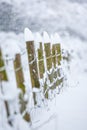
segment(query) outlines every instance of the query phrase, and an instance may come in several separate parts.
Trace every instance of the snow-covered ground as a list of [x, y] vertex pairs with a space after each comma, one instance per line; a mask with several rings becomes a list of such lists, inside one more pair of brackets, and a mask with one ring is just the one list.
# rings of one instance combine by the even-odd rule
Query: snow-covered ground
[[[25, 27], [27, 26], [37, 33], [37, 31], [41, 32], [44, 30], [48, 31], [50, 34], [56, 32], [54, 31], [58, 31], [61, 36], [62, 42], [62, 46], [63, 46], [69, 50], [72, 50], [72, 59], [70, 63], [70, 71], [68, 75], [68, 87], [62, 90], [62, 91], [56, 98], [56, 102], [57, 106], [56, 108], [57, 114], [58, 116], [54, 118], [43, 126], [37, 129], [40, 130], [50, 130], [48, 129], [55, 130], [86, 130], [87, 128], [87, 15], [86, 17], [87, 11], [87, 1], [85, 0], [84, 1], [78, 0], [79, 1], [71, 0], [62, 1], [56, 0], [51, 0], [46, 1], [46, 0], [42, 1], [38, 0], [24, 0], [19, 1], [15, 0], [7, 0], [7, 3], [9, 3], [14, 6], [12, 9], [12, 15], [9, 19], [9, 11], [7, 17], [3, 14], [5, 10], [2, 7], [1, 10], [4, 10], [2, 14], [0, 10], [0, 30], [6, 31], [11, 33], [4, 33], [0, 32], [0, 44], [6, 43], [4, 42], [8, 40], [8, 41], [14, 42], [19, 42], [23, 43], [24, 40], [22, 32]], [[18, 36], [13, 32], [19, 32]], [[18, 4], [16, 8], [16, 3]], [[5, 1], [5, 0], [1, 0], [0, 3], [1, 1]], [[4, 20], [8, 20], [7, 22]]]
[[[86, 130], [87, 128], [87, 96], [87, 52], [87, 43], [81, 43], [77, 40], [78, 41], [73, 40], [72, 47], [75, 50], [76, 54], [74, 58], [71, 63], [71, 71], [68, 79], [69, 81], [69, 85], [70, 87], [66, 89], [63, 93], [58, 96], [57, 101], [58, 119], [58, 129], [61, 130]], [[72, 40], [73, 39], [69, 40], [72, 41]]]
[[[66, 43], [67, 41], [68, 45], [67, 48], [74, 50], [73, 54], [73, 58], [70, 64], [70, 72], [68, 76], [68, 84], [69, 86], [62, 91], [56, 98], [56, 105], [57, 117], [56, 117], [53, 119], [47, 124], [43, 126], [40, 130], [45, 130], [43, 129], [49, 130], [47, 129], [58, 130], [86, 130], [87, 128], [87, 52], [87, 43], [83, 43], [78, 39], [74, 39], [71, 37], [70, 36], [66, 38], [65, 37], [63, 42]], [[69, 42], [72, 41], [71, 43]]]

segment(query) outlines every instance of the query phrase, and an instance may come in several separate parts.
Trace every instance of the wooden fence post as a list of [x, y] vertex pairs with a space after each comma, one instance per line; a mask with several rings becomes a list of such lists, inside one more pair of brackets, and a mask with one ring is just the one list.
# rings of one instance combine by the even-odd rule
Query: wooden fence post
[[[8, 81], [7, 73], [6, 70], [4, 60], [2, 55], [2, 51], [0, 46], [0, 88], [2, 95], [4, 95], [2, 83], [2, 81]], [[7, 116], [8, 118], [10, 114], [8, 103], [5, 99], [4, 101], [5, 106], [6, 110]]]
[[[26, 47], [28, 56], [29, 65], [30, 73], [32, 88], [36, 87], [34, 88], [40, 88], [40, 85], [38, 75], [37, 63], [35, 49], [34, 41], [34, 37], [31, 31], [27, 28], [26, 29], [25, 33], [26, 31], [26, 41], [25, 39], [26, 43]], [[34, 104], [36, 104], [36, 101], [35, 94], [33, 94], [34, 98]]]
[[1, 47], [0, 49], [0, 80], [1, 80], [7, 81], [8, 80], [7, 75], [6, 69], [5, 68], [5, 64], [3, 59]]
[[[37, 59], [38, 67], [38, 71], [39, 79], [43, 79], [44, 77], [45, 68], [44, 65], [44, 61], [43, 52], [42, 39], [41, 35], [38, 33], [36, 33], [36, 48], [35, 46], [36, 50]], [[41, 87], [41, 86], [40, 85], [40, 87]]]
[[21, 89], [24, 94], [25, 92], [24, 79], [22, 67], [21, 62], [21, 55], [20, 54], [16, 54], [15, 56], [14, 65], [16, 78], [17, 83], [17, 87]]
[[56, 32], [54, 35], [55, 40], [56, 44], [55, 42], [56, 46], [56, 50], [57, 58], [57, 64], [60, 65], [61, 65], [62, 56], [61, 53], [61, 47], [60, 38], [58, 34]]
[[[49, 89], [54, 86], [53, 85], [52, 82], [53, 84], [53, 74], [52, 63], [52, 59], [51, 46], [50, 40], [49, 36], [47, 32], [44, 32], [43, 35], [43, 40], [44, 44], [43, 42], [44, 56], [44, 62], [46, 70], [47, 78], [47, 84], [45, 89], [44, 87], [46, 94], [45, 95], [47, 99], [49, 97], [48, 94]], [[47, 91], [47, 92], [46, 93], [46, 91]]]
[[[22, 63], [21, 63], [21, 54], [19, 53], [15, 55], [15, 60], [14, 60], [15, 75], [16, 75], [17, 86], [18, 86], [18, 88], [20, 88], [22, 90], [22, 93], [21, 93], [19, 98], [20, 98], [20, 105], [22, 106], [20, 108], [21, 113], [24, 113], [25, 110], [26, 110], [26, 106], [27, 106], [27, 104], [26, 101], [24, 101], [24, 95], [26, 90], [25, 90], [25, 85], [24, 85], [24, 73], [23, 73]], [[30, 119], [30, 116], [29, 113], [26, 111], [26, 113], [23, 115], [23, 117], [26, 121], [30, 121], [31, 119]], [[21, 95], [22, 94], [22, 95]]]
[[56, 47], [55, 40], [53, 35], [51, 35], [51, 40], [52, 52], [52, 60], [54, 71], [53, 70], [54, 76], [54, 80], [55, 80], [54, 84], [54, 88], [58, 87], [57, 86], [56, 82], [57, 80], [58, 75], [57, 72], [57, 60], [56, 56], [57, 58], [56, 53]]
[[45, 71], [44, 58], [43, 51], [42, 38], [40, 34], [41, 33], [36, 33], [35, 38], [36, 36], [35, 43], [35, 48], [36, 52], [37, 62], [38, 73], [40, 85], [40, 90], [41, 91], [37, 92], [37, 102], [40, 107], [44, 102], [45, 104], [44, 100], [45, 101], [44, 91], [44, 87], [46, 84]]
[[[33, 92], [32, 88], [33, 90], [31, 76], [30, 72], [29, 59], [27, 48], [27, 45], [26, 45], [30, 38], [30, 32], [28, 28], [25, 28], [24, 33], [25, 40], [26, 44], [25, 43], [26, 47], [26, 55], [25, 57], [24, 55], [24, 60], [26, 56], [26, 61], [27, 66], [26, 67], [28, 68], [25, 68], [29, 70], [25, 70], [28, 72], [26, 73], [28, 77], [27, 76], [27, 80], [26, 77], [25, 73], [24, 73], [26, 85], [27, 83], [29, 88], [27, 88], [27, 91], [30, 91], [26, 93], [29, 93], [29, 108], [32, 109], [30, 108], [34, 107], [33, 93]], [[24, 68], [23, 66], [23, 69], [25, 72]]]
[[54, 35], [56, 49], [56, 59], [57, 63], [56, 61], [57, 65], [57, 69], [58, 67], [57, 72], [58, 76], [57, 85], [58, 87], [62, 82], [63, 84], [63, 80], [64, 78], [62, 74], [61, 62], [62, 60], [61, 47], [60, 38], [58, 34], [56, 32]]

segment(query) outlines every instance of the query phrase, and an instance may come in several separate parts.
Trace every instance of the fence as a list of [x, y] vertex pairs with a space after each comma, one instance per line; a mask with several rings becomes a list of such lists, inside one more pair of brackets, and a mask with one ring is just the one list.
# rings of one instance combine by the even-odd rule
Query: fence
[[[58, 40], [58, 34], [56, 34], [50, 38], [46, 32], [43, 33], [43, 37], [38, 33], [34, 36], [31, 31], [27, 28], [26, 28], [24, 34], [25, 32], [26, 49], [25, 47], [22, 51], [16, 52], [15, 53], [13, 57], [11, 54], [9, 56], [7, 52], [4, 56], [4, 52], [1, 46], [0, 51], [0, 84], [1, 84], [0, 88], [1, 100], [2, 98], [5, 104], [5, 108], [7, 113], [7, 118], [8, 118], [16, 113], [22, 113], [23, 118], [28, 121], [31, 122], [34, 117], [32, 117], [32, 109], [36, 108], [37, 107], [41, 107], [47, 104], [49, 99], [50, 101], [54, 96], [55, 98], [55, 94], [59, 93], [61, 87], [63, 87], [64, 76], [61, 65], [62, 61], [62, 58], [61, 45]], [[6, 85], [7, 84], [12, 87], [8, 87], [9, 91], [9, 94], [12, 96], [9, 100], [9, 96], [6, 97], [6, 92], [3, 90]], [[13, 104], [8, 101], [13, 100], [15, 100], [14, 105], [16, 107], [13, 107], [12, 108]], [[9, 122], [11, 125], [11, 120]], [[2, 81], [6, 81], [5, 83]], [[21, 90], [20, 92], [17, 90]], [[15, 92], [15, 96], [13, 96], [14, 94]]]

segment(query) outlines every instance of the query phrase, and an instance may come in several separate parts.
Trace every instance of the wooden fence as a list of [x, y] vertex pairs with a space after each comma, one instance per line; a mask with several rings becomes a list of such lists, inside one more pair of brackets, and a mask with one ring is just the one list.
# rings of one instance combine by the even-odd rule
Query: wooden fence
[[[35, 34], [37, 35], [33, 35], [31, 31], [27, 28], [26, 27], [24, 36], [25, 34], [26, 48], [25, 47], [23, 51], [18, 52], [15, 54], [15, 58], [12, 57], [7, 54], [5, 58], [3, 55], [3, 51], [1, 47], [0, 50], [0, 82], [1, 84], [0, 89], [2, 96], [6, 94], [3, 93], [3, 90], [4, 86], [2, 82], [5, 81], [9, 83], [10, 82], [15, 82], [12, 87], [16, 89], [18, 88], [21, 89], [21, 92], [17, 97], [20, 103], [19, 112], [21, 112], [23, 116], [27, 121], [31, 121], [31, 119], [30, 110], [36, 106], [39, 107], [43, 104], [48, 100], [52, 100], [53, 97], [55, 97], [55, 94], [59, 93], [60, 88], [63, 87], [64, 76], [61, 65], [62, 61], [62, 59], [61, 44], [57, 38], [58, 38], [58, 33], [51, 37], [50, 38], [46, 31], [42, 34], [44, 35], [42, 36], [38, 33]], [[7, 96], [7, 99], [4, 98], [6, 110], [8, 116], [11, 115], [11, 111], [9, 105], [9, 100]], [[15, 81], [11, 81], [9, 75], [11, 74], [9, 73], [14, 73], [13, 80]], [[11, 71], [8, 71], [7, 67], [11, 64]], [[15, 108], [13, 114], [17, 113], [18, 112], [17, 108]], [[27, 99], [24, 98], [27, 96]], [[51, 40], [51, 38], [53, 39], [55, 40]], [[22, 62], [24, 61], [25, 63]], [[26, 62], [25, 60], [26, 58]]]

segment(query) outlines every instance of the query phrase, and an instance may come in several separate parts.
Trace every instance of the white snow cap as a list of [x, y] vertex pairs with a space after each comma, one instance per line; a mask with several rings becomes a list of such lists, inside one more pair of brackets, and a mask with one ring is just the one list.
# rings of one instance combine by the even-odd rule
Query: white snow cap
[[40, 33], [38, 31], [36, 34], [36, 42], [42, 42], [42, 37]]
[[50, 41], [50, 39], [48, 34], [45, 30], [43, 33], [43, 42], [45, 43], [49, 43]]
[[42, 38], [39, 32], [38, 31], [35, 35], [35, 48], [36, 50], [40, 48], [40, 42], [42, 42]]
[[59, 33], [55, 33], [54, 35], [55, 43], [61, 43], [61, 39], [59, 35], [57, 34]]
[[26, 28], [25, 27], [24, 32], [25, 41], [34, 41], [34, 37], [33, 34], [30, 29]]
[[51, 33], [51, 44], [55, 44], [55, 40], [53, 35]]

